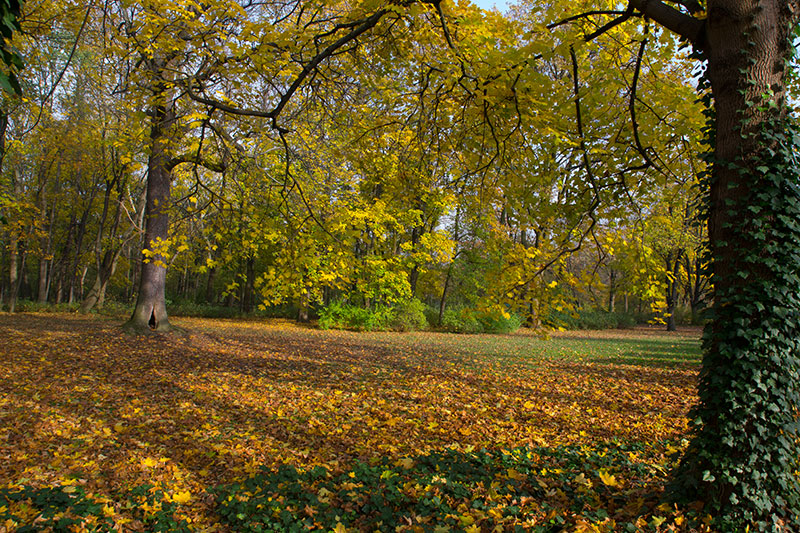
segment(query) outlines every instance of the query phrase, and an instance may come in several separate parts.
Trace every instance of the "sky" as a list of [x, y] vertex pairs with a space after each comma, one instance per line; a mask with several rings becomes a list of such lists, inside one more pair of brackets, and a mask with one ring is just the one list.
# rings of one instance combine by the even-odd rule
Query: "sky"
[[503, 13], [510, 2], [506, 0], [470, 0], [475, 4], [484, 9], [491, 10], [495, 5]]

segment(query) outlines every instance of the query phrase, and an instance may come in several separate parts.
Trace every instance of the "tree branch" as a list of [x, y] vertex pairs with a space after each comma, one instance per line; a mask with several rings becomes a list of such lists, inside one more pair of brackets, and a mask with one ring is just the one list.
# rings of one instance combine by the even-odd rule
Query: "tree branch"
[[640, 12], [647, 17], [686, 40], [696, 47], [702, 48], [704, 44], [703, 41], [703, 36], [705, 25], [704, 21], [686, 14], [666, 4], [659, 0], [629, 0], [629, 5]]
[[196, 165], [201, 166], [213, 172], [223, 173], [227, 167], [222, 162], [216, 161], [212, 161], [202, 157], [195, 153], [191, 154], [183, 154], [175, 156], [168, 161], [165, 166], [168, 171], [172, 171], [177, 166], [184, 163], [192, 163]]
[[387, 9], [381, 9], [363, 20], [349, 32], [338, 39], [316, 55], [306, 64], [274, 107], [268, 111], [248, 109], [234, 106], [201, 95], [195, 91], [191, 81], [187, 81], [187, 94], [193, 100], [232, 115], [257, 117], [271, 119], [272, 127], [280, 133], [286, 132], [286, 130], [277, 125], [277, 119], [281, 112], [308, 77], [322, 62], [335, 54], [340, 48], [354, 40], [373, 27], [387, 14], [393, 10]]

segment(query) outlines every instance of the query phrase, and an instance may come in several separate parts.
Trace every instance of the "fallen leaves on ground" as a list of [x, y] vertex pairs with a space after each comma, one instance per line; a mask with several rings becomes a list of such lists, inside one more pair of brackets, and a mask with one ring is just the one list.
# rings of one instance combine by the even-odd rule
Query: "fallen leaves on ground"
[[[698, 370], [697, 337], [642, 334], [563, 335], [545, 341], [531, 335], [489, 336], [331, 332], [299, 327], [285, 321], [179, 320], [189, 333], [135, 337], [124, 335], [115, 321], [89, 317], [29, 314], [0, 316], [0, 495], [0, 531], [38, 522], [42, 527], [125, 528], [129, 530], [270, 530], [269, 521], [303, 524], [300, 529], [444, 531], [536, 530], [615, 531], [623, 523], [664, 531], [685, 521], [680, 513], [655, 509], [668, 464], [667, 454], [679, 450]], [[678, 517], [656, 525], [652, 517]], [[261, 515], [248, 505], [258, 499]]]

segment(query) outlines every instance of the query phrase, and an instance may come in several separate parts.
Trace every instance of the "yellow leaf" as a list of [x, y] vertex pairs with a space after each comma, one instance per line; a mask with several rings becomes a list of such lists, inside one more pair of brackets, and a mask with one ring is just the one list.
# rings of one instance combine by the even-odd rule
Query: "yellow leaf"
[[332, 531], [334, 533], [345, 533], [347, 532], [347, 528], [340, 522], [338, 522], [336, 526]]
[[326, 504], [330, 502], [330, 497], [331, 499], [332, 492], [327, 489], [323, 487], [319, 490], [318, 494], [318, 498], [320, 502]]
[[613, 475], [611, 475], [606, 469], [601, 469], [598, 474], [602, 482], [606, 485], [610, 487], [616, 487], [620, 485]]
[[657, 506], [657, 510], [662, 511], [660, 512], [668, 513], [670, 512], [672, 508], [670, 504], [665, 502]]
[[142, 465], [149, 468], [152, 467], [156, 466], [158, 463], [155, 459], [148, 457], [141, 461]]
[[108, 505], [104, 505], [102, 509], [103, 515], [109, 517], [114, 515], [114, 508]]
[[395, 462], [396, 467], [397, 466], [401, 466], [405, 469], [410, 469], [414, 466], [414, 462], [413, 459], [409, 458], [404, 458]]
[[181, 504], [185, 504], [189, 502], [192, 498], [190, 491], [184, 491], [182, 492], [178, 492], [173, 495], [172, 500], [177, 503]]

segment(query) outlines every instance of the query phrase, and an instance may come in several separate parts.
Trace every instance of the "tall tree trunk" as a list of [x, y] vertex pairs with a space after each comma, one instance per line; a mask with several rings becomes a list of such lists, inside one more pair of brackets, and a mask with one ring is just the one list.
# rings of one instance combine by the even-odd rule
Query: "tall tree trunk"
[[[14, 213], [11, 218], [9, 225], [9, 285], [7, 297], [7, 308], [10, 313], [15, 312], [19, 287], [19, 276], [20, 264], [19, 251], [20, 239], [22, 234], [20, 221], [18, 219], [19, 213]], [[17, 169], [15, 168], [12, 174], [12, 188], [15, 200], [22, 198], [22, 187], [21, 178]]]
[[205, 294], [205, 303], [212, 304], [216, 303], [215, 290], [215, 286], [214, 288], [216, 278], [217, 270], [217, 266], [212, 266], [208, 268], [208, 273], [206, 281]]
[[241, 302], [241, 311], [244, 313], [248, 313], [252, 312], [254, 303], [255, 281], [255, 262], [253, 257], [249, 256], [245, 262], [245, 279], [243, 285], [243, 290]]
[[797, 142], [788, 124], [786, 95], [787, 67], [791, 51], [791, 33], [800, 11], [798, 0], [708, 0], [703, 45], [714, 102], [715, 117], [714, 162], [711, 170], [708, 221], [714, 300], [714, 321], [706, 328], [704, 357], [698, 388], [700, 401], [691, 416], [693, 437], [675, 476], [675, 489], [683, 495], [707, 502], [708, 511], [720, 519], [720, 529], [743, 531], [746, 524], [755, 524], [757, 530], [796, 531], [800, 523], [800, 485], [798, 481], [797, 408], [800, 403], [800, 278], [800, 256], [797, 252], [800, 230], [795, 222], [800, 218], [800, 173], [796, 161]]
[[609, 313], [615, 313], [616, 288], [616, 271], [610, 268], [609, 273], [608, 300], [608, 309]]
[[[75, 247], [74, 260], [70, 267], [69, 274], [69, 303], [73, 303], [77, 299], [82, 299], [83, 295], [83, 279], [84, 273], [79, 274], [83, 243], [87, 229], [87, 224], [96, 190], [96, 186], [93, 191], [77, 225], [77, 230], [75, 234]], [[76, 295], [76, 289], [80, 293]]]
[[310, 288], [308, 285], [304, 285], [304, 287], [300, 299], [298, 310], [298, 316], [297, 320], [301, 323], [308, 323], [310, 320], [309, 314], [310, 306]]
[[[412, 298], [416, 296], [416, 291], [419, 275], [419, 266], [415, 260], [409, 274], [409, 280], [410, 290]], [[425, 228], [421, 227], [413, 227], [411, 235], [411, 254], [416, 253], [418, 244]]]
[[158, 246], [168, 239], [171, 177], [171, 173], [168, 169], [169, 128], [174, 124], [174, 109], [165, 86], [161, 83], [154, 92], [158, 103], [151, 110], [150, 153], [148, 160], [148, 173], [146, 189], [145, 224], [144, 247], [155, 252], [151, 255], [142, 253], [137, 302], [132, 317], [124, 326], [126, 330], [134, 332], [144, 332], [150, 330], [163, 332], [171, 329], [166, 309], [165, 294], [167, 258], [158, 253]]
[[48, 296], [47, 292], [48, 286], [48, 259], [44, 256], [40, 258], [39, 265], [38, 287], [37, 294], [37, 301], [42, 304], [47, 302]]
[[667, 276], [666, 283], [667, 287], [666, 292], [666, 330], [671, 332], [677, 330], [675, 315], [678, 301], [678, 297], [680, 260], [681, 252], [677, 251], [674, 257], [671, 252], [665, 259]]
[[96, 274], [95, 280], [92, 287], [78, 310], [82, 314], [87, 314], [96, 306], [101, 309], [108, 282], [115, 272], [117, 264], [122, 248], [115, 250], [106, 250], [103, 257]]

